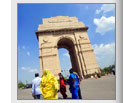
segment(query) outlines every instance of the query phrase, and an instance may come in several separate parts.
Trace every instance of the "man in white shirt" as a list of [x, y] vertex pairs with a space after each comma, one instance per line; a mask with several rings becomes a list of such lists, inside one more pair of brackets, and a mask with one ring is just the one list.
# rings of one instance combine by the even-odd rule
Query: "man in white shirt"
[[35, 79], [32, 80], [32, 95], [34, 98], [35, 99], [41, 99], [42, 95], [41, 94], [40, 86], [41, 78], [40, 78], [38, 73], [35, 73]]

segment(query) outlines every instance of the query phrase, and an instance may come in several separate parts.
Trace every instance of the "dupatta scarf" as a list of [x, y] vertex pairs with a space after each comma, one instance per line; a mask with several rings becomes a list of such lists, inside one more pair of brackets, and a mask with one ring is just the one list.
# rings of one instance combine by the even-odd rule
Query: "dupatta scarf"
[[58, 99], [57, 90], [58, 92], [59, 86], [57, 79], [50, 71], [51, 70], [46, 69], [45, 68], [44, 73], [42, 77], [40, 86], [41, 92], [45, 100], [46, 99]]

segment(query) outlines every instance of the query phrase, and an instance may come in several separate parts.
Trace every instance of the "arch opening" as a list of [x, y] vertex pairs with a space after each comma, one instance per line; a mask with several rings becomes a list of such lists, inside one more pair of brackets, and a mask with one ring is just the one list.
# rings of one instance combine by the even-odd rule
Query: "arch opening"
[[63, 48], [59, 48], [58, 51], [59, 58], [61, 70], [61, 72], [63, 75], [63, 76], [68, 78], [69, 76], [69, 71], [71, 67], [72, 69], [72, 66], [70, 58], [69, 51], [67, 49]]
[[[78, 75], [81, 76], [80, 73], [80, 72], [77, 59], [76, 53], [73, 41], [67, 38], [63, 38], [59, 40], [57, 44], [58, 48], [58, 51], [62, 51], [60, 52], [58, 53], [59, 55], [60, 64], [61, 70], [64, 76], [65, 75], [67, 74], [67, 78], [69, 75], [69, 71], [71, 67], [73, 68], [75, 72], [77, 72]], [[61, 55], [61, 57], [59, 53], [63, 53], [61, 52], [63, 51], [67, 51], [64, 53], [66, 53], [66, 56], [70, 57], [68, 58], [65, 59], [65, 54], [63, 54]], [[63, 63], [61, 59], [64, 59], [64, 61]], [[65, 64], [68, 63], [69, 62], [69, 64]]]

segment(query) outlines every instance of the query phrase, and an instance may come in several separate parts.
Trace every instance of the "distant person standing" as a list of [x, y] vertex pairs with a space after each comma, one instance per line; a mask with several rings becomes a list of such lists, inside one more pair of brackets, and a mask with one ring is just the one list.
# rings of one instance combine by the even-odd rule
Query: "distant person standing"
[[79, 79], [78, 79], [76, 74], [74, 72], [73, 74], [73, 69], [70, 69], [69, 73], [70, 71], [70, 76], [68, 80], [68, 84], [70, 85], [70, 91], [72, 94], [72, 99], [79, 99], [79, 92], [78, 94], [79, 86]]
[[57, 74], [59, 75], [60, 87], [60, 92], [62, 95], [65, 100], [67, 97], [66, 91], [66, 87], [65, 80], [62, 74], [61, 73]]
[[32, 95], [34, 98], [35, 99], [41, 99], [42, 95], [41, 97], [41, 92], [40, 88], [41, 78], [40, 78], [38, 73], [35, 73], [35, 79], [32, 80]]
[[115, 68], [113, 68], [112, 71], [113, 75], [115, 75]]
[[102, 70], [98, 69], [99, 76], [101, 79], [101, 71]]
[[97, 79], [97, 75], [96, 71], [94, 75], [95, 79]]
[[79, 83], [78, 84], [79, 90], [78, 91], [79, 99], [82, 99], [81, 91], [80, 87], [80, 83], [82, 80], [82, 78], [79, 78], [78, 74], [76, 72], [72, 72], [76, 75], [76, 78]]
[[84, 76], [82, 74], [82, 80], [84, 80]]

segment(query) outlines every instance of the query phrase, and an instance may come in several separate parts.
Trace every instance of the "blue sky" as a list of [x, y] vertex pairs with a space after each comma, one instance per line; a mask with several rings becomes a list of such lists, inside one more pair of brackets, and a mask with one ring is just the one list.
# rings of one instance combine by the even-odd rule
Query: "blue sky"
[[[111, 65], [115, 63], [115, 5], [113, 4], [18, 4], [18, 81], [26, 82], [30, 83], [34, 77], [34, 73], [36, 72], [40, 72], [40, 65], [38, 55], [39, 57], [38, 42], [38, 41], [36, 37], [35, 32], [37, 29], [39, 24], [42, 24], [42, 19], [44, 18], [48, 18], [58, 16], [68, 16], [72, 17], [75, 16], [77, 17], [79, 21], [83, 22], [85, 25], [89, 27], [88, 31], [88, 35], [92, 45], [93, 46], [97, 61], [100, 67], [103, 68], [107, 66]], [[59, 55], [61, 66], [61, 68], [67, 70], [71, 67], [70, 58], [66, 49], [59, 49]]]

